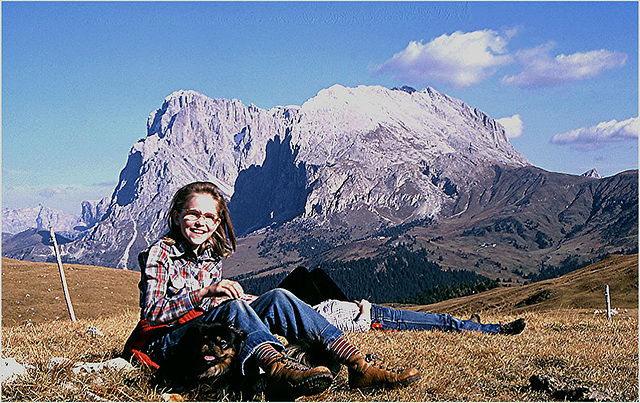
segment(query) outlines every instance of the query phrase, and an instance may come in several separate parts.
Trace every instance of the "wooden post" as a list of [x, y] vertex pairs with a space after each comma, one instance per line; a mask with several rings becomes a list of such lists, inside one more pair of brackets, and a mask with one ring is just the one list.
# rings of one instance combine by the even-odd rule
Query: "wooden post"
[[51, 241], [53, 245], [61, 279], [64, 294], [69, 314], [72, 321], [75, 323], [76, 319], [67, 286], [65, 275], [63, 269], [61, 258], [55, 234], [52, 227], [50, 227], [50, 233]]
[[606, 301], [607, 317], [608, 320], [611, 320], [611, 313], [610, 294], [610, 289], [608, 283], [605, 288]]

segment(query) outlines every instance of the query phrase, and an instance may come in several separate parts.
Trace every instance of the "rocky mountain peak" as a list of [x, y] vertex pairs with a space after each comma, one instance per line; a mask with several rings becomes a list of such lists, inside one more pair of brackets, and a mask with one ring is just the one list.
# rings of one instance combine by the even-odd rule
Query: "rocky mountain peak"
[[594, 168], [595, 169], [591, 169], [583, 173], [581, 176], [587, 177], [591, 177], [599, 179], [602, 178], [602, 177], [596, 169]]
[[530, 165], [509, 143], [501, 126], [483, 112], [431, 88], [419, 91], [409, 88], [393, 90], [378, 86], [349, 87], [336, 85], [323, 90], [300, 106], [275, 107], [267, 110], [235, 100], [213, 99], [194, 91], [176, 91], [167, 97], [160, 108], [151, 113], [147, 122], [147, 136], [133, 145], [112, 198], [101, 210], [106, 212], [88, 236], [65, 245], [65, 253], [95, 264], [131, 268], [136, 268], [136, 254], [164, 231], [164, 211], [177, 188], [196, 179], [217, 183], [228, 199], [238, 233], [243, 234], [268, 226], [299, 220], [319, 225], [340, 225], [367, 234], [383, 225], [395, 225], [411, 220], [448, 214], [456, 209], [461, 195], [496, 165], [517, 167]]
[[37, 206], [18, 209], [2, 208], [2, 229], [3, 233], [16, 234], [30, 228], [42, 229], [48, 231], [51, 226], [58, 233], [62, 233], [68, 236], [77, 236], [78, 231], [76, 227], [82, 227], [84, 223], [81, 217], [58, 210], [47, 207], [40, 204]]

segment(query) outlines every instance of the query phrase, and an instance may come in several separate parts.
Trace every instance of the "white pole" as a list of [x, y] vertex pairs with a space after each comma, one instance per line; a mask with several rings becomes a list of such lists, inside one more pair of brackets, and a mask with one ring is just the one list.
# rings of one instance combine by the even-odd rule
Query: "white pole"
[[56, 238], [52, 227], [50, 227], [50, 233], [51, 241], [53, 244], [58, 266], [65, 298], [69, 314], [72, 321], [75, 322], [76, 320], [68, 289], [60, 255]]
[[610, 294], [610, 289], [608, 283], [605, 288], [606, 301], [607, 317], [608, 320], [611, 320], [611, 313]]

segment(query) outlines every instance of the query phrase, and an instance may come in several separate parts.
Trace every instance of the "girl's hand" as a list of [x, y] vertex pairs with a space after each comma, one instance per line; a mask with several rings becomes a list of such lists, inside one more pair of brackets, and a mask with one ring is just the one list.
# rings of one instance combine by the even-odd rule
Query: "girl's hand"
[[243, 297], [245, 295], [242, 286], [238, 282], [231, 280], [223, 279], [216, 283], [204, 288], [200, 290], [200, 297], [210, 297], [227, 296], [231, 298], [236, 299]]

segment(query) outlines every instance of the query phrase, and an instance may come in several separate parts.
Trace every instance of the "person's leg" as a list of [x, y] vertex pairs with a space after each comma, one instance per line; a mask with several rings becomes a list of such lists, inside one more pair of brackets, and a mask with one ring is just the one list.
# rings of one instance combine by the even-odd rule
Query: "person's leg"
[[203, 315], [181, 326], [171, 329], [167, 333], [151, 343], [149, 349], [154, 355], [154, 360], [158, 359], [162, 361], [179, 342], [190, 325], [197, 322], [211, 322], [226, 323], [244, 331], [247, 336], [245, 342], [238, 355], [241, 365], [241, 372], [245, 375], [245, 366], [251, 357], [255, 358], [255, 363], [266, 372], [271, 384], [288, 392], [288, 397], [294, 399], [300, 396], [317, 394], [323, 391], [331, 384], [333, 377], [328, 368], [324, 367], [309, 368], [292, 361], [281, 353], [283, 346], [275, 337], [248, 303], [242, 300], [234, 299], [225, 302], [209, 311]]
[[327, 350], [335, 355], [340, 362], [349, 368], [349, 381], [351, 387], [376, 387], [380, 386], [393, 387], [403, 386], [417, 380], [420, 376], [416, 368], [398, 370], [384, 364], [380, 361], [374, 362], [369, 359], [354, 346], [346, 340], [343, 332], [332, 325], [310, 306], [301, 301], [290, 292], [282, 289], [274, 289], [264, 294], [251, 304], [252, 307], [272, 332], [280, 334], [290, 340], [302, 338], [317, 338], [327, 346]]
[[318, 304], [326, 299], [316, 285], [310, 274], [305, 267], [299, 266], [286, 276], [276, 288], [286, 289], [299, 298], [299, 299], [312, 306]]
[[460, 332], [461, 331], [475, 331], [487, 333], [500, 333], [500, 325], [496, 324], [483, 324], [468, 320], [463, 320], [455, 318], [448, 314], [440, 314], [428, 312], [416, 312], [407, 310], [395, 309], [382, 306], [376, 304], [372, 304], [371, 312], [372, 318], [372, 323], [380, 323], [382, 326], [382, 330], [434, 330]]
[[316, 268], [311, 271], [310, 275], [316, 287], [322, 295], [323, 300], [334, 299], [344, 301], [350, 301], [340, 288], [326, 272], [320, 268]]
[[284, 348], [280, 341], [271, 334], [268, 329], [247, 303], [241, 300], [229, 300], [214, 308], [197, 318], [182, 325], [169, 326], [166, 333], [152, 342], [148, 349], [153, 355], [154, 360], [164, 361], [168, 351], [175, 347], [191, 325], [197, 322], [206, 322], [210, 323], [217, 322], [227, 323], [245, 332], [247, 337], [241, 351], [238, 354], [243, 372], [246, 361], [253, 353], [256, 348], [263, 344], [269, 344], [277, 351], [283, 350]]
[[298, 298], [290, 291], [276, 288], [262, 295], [250, 304], [257, 315], [271, 332], [279, 334], [290, 340], [295, 340], [305, 338], [321, 340], [327, 346], [344, 334], [344, 333], [332, 325], [309, 305]]

